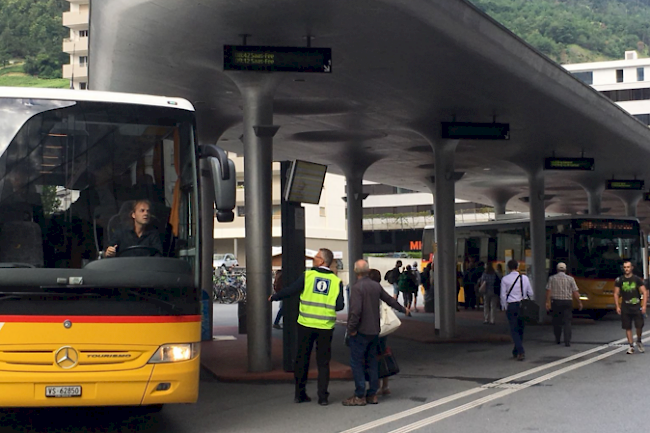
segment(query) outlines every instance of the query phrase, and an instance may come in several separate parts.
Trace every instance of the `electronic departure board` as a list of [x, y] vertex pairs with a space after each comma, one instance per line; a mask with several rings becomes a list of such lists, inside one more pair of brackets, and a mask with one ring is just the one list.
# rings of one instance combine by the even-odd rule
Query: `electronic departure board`
[[595, 160], [592, 158], [551, 158], [545, 158], [545, 170], [580, 170], [593, 171], [595, 168]]
[[509, 140], [509, 124], [489, 123], [445, 122], [441, 122], [442, 139], [470, 139], [493, 140]]
[[285, 200], [289, 202], [294, 202], [314, 204], [319, 203], [325, 176], [328, 166], [299, 160], [295, 160], [292, 165], [287, 181]]
[[607, 189], [612, 190], [644, 190], [644, 180], [639, 180], [633, 179], [635, 180], [607, 180]]
[[309, 72], [328, 73], [332, 72], [331, 48], [302, 47], [237, 46], [224, 45], [224, 70], [249, 71], [292, 72]]

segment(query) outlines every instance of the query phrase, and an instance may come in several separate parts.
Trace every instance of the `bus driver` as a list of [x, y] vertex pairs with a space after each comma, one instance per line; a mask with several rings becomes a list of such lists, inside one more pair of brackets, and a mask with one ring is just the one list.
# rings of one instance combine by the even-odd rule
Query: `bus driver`
[[[109, 246], [105, 253], [105, 257], [115, 257], [119, 251], [121, 256], [133, 257], [138, 256], [149, 256], [156, 255], [154, 250], [157, 250], [157, 255], [162, 255], [162, 245], [158, 231], [153, 228], [148, 227], [151, 218], [150, 209], [151, 206], [149, 200], [136, 200], [133, 205], [131, 216], [133, 220], [133, 228], [129, 229], [118, 229], [109, 234]], [[149, 248], [134, 249], [130, 251], [126, 251], [128, 248], [137, 246], [147, 247]]]

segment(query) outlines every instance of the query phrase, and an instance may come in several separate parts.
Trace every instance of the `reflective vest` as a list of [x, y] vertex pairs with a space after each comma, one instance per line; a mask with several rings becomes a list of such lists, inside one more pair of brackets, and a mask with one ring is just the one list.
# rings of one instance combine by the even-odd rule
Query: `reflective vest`
[[304, 288], [300, 297], [300, 302], [298, 323], [306, 327], [320, 329], [333, 329], [336, 321], [336, 301], [340, 292], [340, 285], [341, 281], [337, 276], [332, 273], [324, 273], [313, 270], [305, 271], [305, 281]]

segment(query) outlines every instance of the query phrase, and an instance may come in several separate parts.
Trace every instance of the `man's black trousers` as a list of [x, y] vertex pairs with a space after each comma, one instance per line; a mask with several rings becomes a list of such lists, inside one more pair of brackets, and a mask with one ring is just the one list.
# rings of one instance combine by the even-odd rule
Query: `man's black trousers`
[[562, 331], [564, 331], [564, 340], [565, 344], [570, 344], [572, 335], [571, 326], [573, 306], [572, 300], [558, 300], [552, 299], [551, 304], [551, 309], [553, 317], [552, 320], [554, 334], [556, 343], [560, 343], [561, 339]]
[[330, 373], [329, 365], [331, 357], [331, 345], [333, 333], [333, 329], [323, 329], [309, 328], [297, 323], [298, 350], [295, 363], [295, 397], [298, 398], [306, 394], [306, 384], [308, 376], [310, 358], [314, 342], [316, 342], [316, 360], [318, 368], [318, 399], [327, 399], [329, 395], [328, 388]]

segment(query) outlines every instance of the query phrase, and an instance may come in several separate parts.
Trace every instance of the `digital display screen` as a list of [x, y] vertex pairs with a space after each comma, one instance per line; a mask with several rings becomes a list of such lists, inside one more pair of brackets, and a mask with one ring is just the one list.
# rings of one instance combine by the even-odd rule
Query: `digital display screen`
[[644, 187], [644, 180], [607, 180], [607, 189], [614, 190], [642, 190]]
[[593, 171], [595, 167], [595, 160], [592, 158], [545, 158], [545, 170], [580, 170]]
[[509, 124], [489, 123], [471, 123], [449, 122], [442, 122], [442, 139], [471, 139], [494, 140], [509, 140]]
[[305, 72], [332, 73], [332, 68], [331, 48], [299, 47], [238, 46], [224, 45], [224, 70], [253, 71]]
[[631, 221], [619, 221], [597, 220], [575, 220], [575, 226], [576, 230], [583, 231], [604, 231], [633, 232], [638, 231], [638, 225]]
[[304, 161], [296, 160], [293, 163], [287, 182], [285, 200], [289, 202], [295, 202], [313, 204], [319, 203], [325, 176], [328, 166]]

